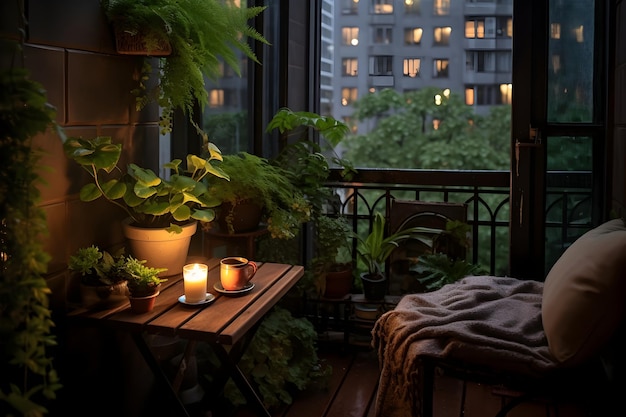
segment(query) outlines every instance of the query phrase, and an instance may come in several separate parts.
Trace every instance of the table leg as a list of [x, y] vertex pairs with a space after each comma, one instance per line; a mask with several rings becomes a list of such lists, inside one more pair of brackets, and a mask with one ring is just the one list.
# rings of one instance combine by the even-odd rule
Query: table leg
[[190, 417], [184, 405], [181, 401], [176, 392], [170, 383], [167, 376], [154, 357], [142, 334], [138, 333], [132, 333], [132, 336], [135, 343], [147, 364], [151, 369], [158, 383], [160, 383], [166, 390], [166, 391], [172, 398], [177, 407], [181, 410], [183, 416]]
[[218, 344], [209, 344], [217, 356], [223, 366], [227, 368], [229, 374], [233, 381], [244, 396], [249, 404], [256, 408], [258, 416], [262, 416], [271, 417], [271, 414], [267, 411], [258, 395], [252, 387], [246, 377], [236, 363], [223, 346]]

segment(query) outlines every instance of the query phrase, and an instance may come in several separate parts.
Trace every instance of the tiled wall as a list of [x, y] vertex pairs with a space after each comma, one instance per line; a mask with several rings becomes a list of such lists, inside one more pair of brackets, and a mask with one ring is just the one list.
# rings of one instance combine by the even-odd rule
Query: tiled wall
[[[66, 0], [62, 2], [45, 0], [26, 0], [25, 5], [27, 24], [23, 56], [9, 57], [4, 55], [0, 61], [3, 69], [10, 66], [12, 61], [27, 68], [33, 79], [41, 83], [47, 91], [48, 101], [57, 108], [57, 121], [69, 136], [93, 137], [97, 135], [113, 136], [115, 142], [123, 144], [127, 161], [130, 157], [142, 164], [158, 170], [158, 108], [153, 105], [139, 113], [135, 111], [131, 90], [135, 84], [143, 58], [122, 56], [115, 53], [112, 31], [101, 9], [99, 0]], [[42, 205], [47, 215], [49, 234], [45, 241], [45, 249], [52, 257], [49, 267], [49, 284], [53, 291], [53, 308], [65, 309], [67, 300], [71, 302], [76, 299], [75, 285], [70, 285], [66, 268], [68, 258], [78, 247], [95, 244], [105, 247], [120, 245], [123, 241], [119, 221], [125, 214], [106, 202], [82, 203], [77, 196], [80, 187], [90, 179], [75, 163], [64, 156], [61, 141], [53, 132], [35, 138], [34, 143], [45, 151], [42, 163], [49, 170], [43, 175], [48, 185], [41, 187]], [[18, 1], [3, 0], [0, 5], [0, 34], [19, 40], [19, 22]]]

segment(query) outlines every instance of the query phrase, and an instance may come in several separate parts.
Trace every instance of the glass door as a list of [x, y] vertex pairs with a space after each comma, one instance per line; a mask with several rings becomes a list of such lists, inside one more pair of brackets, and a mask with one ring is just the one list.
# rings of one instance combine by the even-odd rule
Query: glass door
[[511, 275], [521, 278], [543, 279], [555, 261], [574, 240], [599, 222], [603, 212], [605, 174], [602, 163], [605, 155], [606, 74], [604, 8], [601, 0], [551, 0], [547, 2], [534, 0], [530, 2], [518, 1], [515, 6], [513, 83], [514, 87], [512, 132], [511, 247]]

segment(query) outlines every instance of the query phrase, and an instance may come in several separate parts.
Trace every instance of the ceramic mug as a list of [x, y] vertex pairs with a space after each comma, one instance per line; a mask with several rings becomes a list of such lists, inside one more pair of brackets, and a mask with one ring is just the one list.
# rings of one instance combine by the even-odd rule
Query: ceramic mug
[[220, 262], [220, 280], [223, 288], [228, 291], [235, 291], [243, 289], [250, 280], [255, 274], [257, 270], [257, 264], [254, 262], [242, 257], [225, 257]]

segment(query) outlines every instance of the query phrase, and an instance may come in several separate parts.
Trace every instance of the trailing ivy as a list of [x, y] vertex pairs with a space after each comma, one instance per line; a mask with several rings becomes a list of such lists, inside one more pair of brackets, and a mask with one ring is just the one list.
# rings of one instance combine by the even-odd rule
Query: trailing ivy
[[3, 358], [0, 368], [0, 411], [8, 415], [19, 414], [37, 417], [46, 413], [45, 401], [55, 398], [55, 393], [60, 387], [58, 377], [46, 350], [57, 342], [51, 332], [53, 323], [48, 305], [50, 291], [43, 276], [46, 271], [49, 255], [42, 249], [41, 238], [47, 231], [45, 214], [37, 204], [40, 196], [36, 185], [42, 181], [37, 172], [40, 154], [32, 149], [32, 137], [54, 126], [55, 109], [47, 103], [45, 92], [41, 86], [28, 78], [27, 72], [21, 68], [0, 72], [0, 180], [0, 348]]

